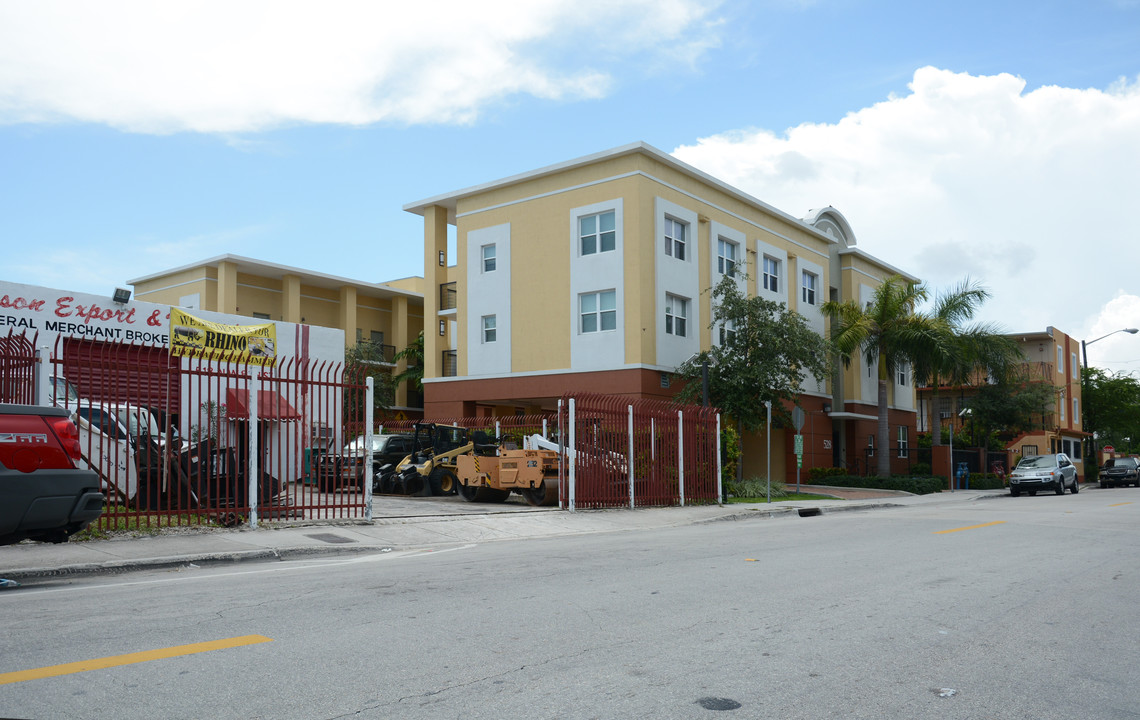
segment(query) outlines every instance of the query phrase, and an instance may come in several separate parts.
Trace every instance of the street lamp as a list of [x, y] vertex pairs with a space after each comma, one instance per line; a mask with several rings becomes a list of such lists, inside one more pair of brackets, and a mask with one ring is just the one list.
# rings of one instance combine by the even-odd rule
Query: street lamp
[[[1140, 332], [1137, 328], [1122, 328], [1088, 342], [1082, 340], [1081, 344], [1082, 348], [1082, 358], [1086, 377], [1088, 373], [1087, 346], [1117, 333], [1122, 332], [1133, 334]], [[1095, 434], [1091, 434], [1089, 437], [1093, 460], [1099, 469], [1099, 458], [1096, 457], [1097, 450]]]
[[1140, 331], [1136, 328], [1122, 328], [1094, 340], [1086, 342], [1082, 340], [1082, 356], [1084, 368], [1087, 372], [1088, 369], [1087, 354], [1087, 346], [1117, 333], [1124, 332], [1131, 334], [1135, 334]]

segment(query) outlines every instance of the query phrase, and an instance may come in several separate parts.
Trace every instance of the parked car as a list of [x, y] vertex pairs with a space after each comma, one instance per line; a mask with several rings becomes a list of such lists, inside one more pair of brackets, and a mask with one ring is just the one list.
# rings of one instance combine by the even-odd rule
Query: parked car
[[15, 543], [25, 539], [62, 543], [71, 535], [86, 527], [103, 512], [104, 500], [98, 475], [92, 470], [80, 467], [79, 435], [65, 408], [1, 404], [0, 409], [0, 545]]
[[1140, 463], [1135, 457], [1110, 458], [1101, 469], [1099, 475], [1101, 487], [1110, 487], [1120, 485], [1126, 486], [1130, 484], [1140, 488]]
[[[351, 488], [364, 489], [364, 436], [359, 436], [347, 444], [339, 454], [325, 455], [318, 460], [318, 487], [321, 491], [328, 492], [341, 488]], [[379, 476], [381, 468], [387, 465], [395, 466], [412, 452], [413, 436], [403, 434], [391, 435], [373, 435], [371, 452], [374, 492], [380, 490]]]
[[1052, 489], [1059, 495], [1063, 494], [1067, 486], [1073, 494], [1079, 493], [1079, 486], [1076, 467], [1065, 453], [1058, 453], [1025, 457], [1021, 460], [1010, 475], [1009, 482], [1011, 496], [1018, 496], [1023, 491], [1034, 496], [1038, 490]]

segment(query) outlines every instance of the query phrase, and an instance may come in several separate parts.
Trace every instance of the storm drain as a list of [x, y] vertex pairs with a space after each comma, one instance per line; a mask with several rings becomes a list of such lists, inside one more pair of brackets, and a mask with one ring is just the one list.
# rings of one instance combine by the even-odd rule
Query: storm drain
[[818, 516], [822, 515], [822, 510], [819, 508], [802, 508], [798, 510], [799, 517], [811, 517]]
[[333, 544], [353, 543], [355, 540], [329, 533], [320, 533], [316, 534], [308, 534], [306, 537], [328, 543]]

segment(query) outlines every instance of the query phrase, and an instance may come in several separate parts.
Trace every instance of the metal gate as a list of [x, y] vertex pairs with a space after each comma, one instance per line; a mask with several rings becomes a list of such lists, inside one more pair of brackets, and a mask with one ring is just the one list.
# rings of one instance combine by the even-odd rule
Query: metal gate
[[154, 347], [71, 338], [58, 342], [51, 358], [53, 376], [71, 381], [79, 398], [61, 396], [62, 382], [53, 384], [53, 403], [69, 407], [80, 430], [81, 453], [87, 464], [98, 472], [109, 503], [95, 527], [109, 529], [173, 525], [234, 524], [243, 522], [359, 518], [368, 515], [367, 494], [363, 484], [317, 477], [315, 456], [340, 449], [364, 430], [365, 386], [360, 377], [346, 377], [343, 364], [281, 358], [274, 367], [196, 358], [166, 360]]

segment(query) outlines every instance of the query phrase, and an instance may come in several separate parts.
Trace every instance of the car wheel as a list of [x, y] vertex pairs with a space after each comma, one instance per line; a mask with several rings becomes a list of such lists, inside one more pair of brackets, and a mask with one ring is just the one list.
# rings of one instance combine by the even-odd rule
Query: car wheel
[[1035, 496], [1037, 491], [1035, 490], [1031, 490], [1027, 491], [1030, 496]]
[[1054, 489], [1056, 495], [1063, 495], [1065, 491], [1065, 482], [1063, 474], [1062, 477], [1058, 480]]
[[1010, 494], [1014, 497], [1018, 497], [1021, 493], [1020, 489], [1011, 487], [1010, 490]]
[[1101, 479], [1100, 484], [1101, 488], [1104, 489], [1109, 489], [1112, 487], [1111, 483], [1103, 479]]
[[1078, 478], [1074, 477], [1073, 484], [1071, 488], [1071, 494], [1079, 494], [1079, 482]]

